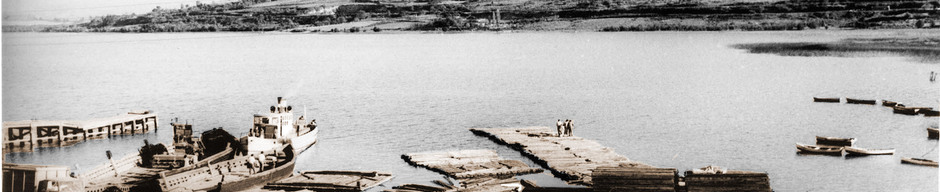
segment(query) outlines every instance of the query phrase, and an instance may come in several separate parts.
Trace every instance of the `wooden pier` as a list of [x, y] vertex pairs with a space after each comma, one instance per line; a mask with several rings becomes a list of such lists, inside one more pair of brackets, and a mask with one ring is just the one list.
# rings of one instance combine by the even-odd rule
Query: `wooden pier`
[[3, 122], [3, 152], [27, 152], [38, 147], [54, 147], [71, 145], [86, 140], [107, 138], [118, 135], [135, 134], [145, 133], [158, 128], [157, 115], [148, 111], [142, 111], [138, 112], [132, 112], [112, 117], [83, 120], [70, 121], [64, 120], [29, 120], [23, 121]]
[[592, 176], [593, 169], [599, 167], [654, 168], [649, 165], [632, 161], [625, 157], [618, 154], [611, 149], [603, 146], [595, 141], [574, 136], [566, 137], [557, 137], [555, 129], [546, 127], [525, 127], [523, 128], [473, 128], [469, 130], [476, 134], [488, 137], [498, 143], [507, 145], [518, 150], [538, 163], [550, 169], [556, 176], [566, 180], [573, 184], [589, 186], [593, 185]]

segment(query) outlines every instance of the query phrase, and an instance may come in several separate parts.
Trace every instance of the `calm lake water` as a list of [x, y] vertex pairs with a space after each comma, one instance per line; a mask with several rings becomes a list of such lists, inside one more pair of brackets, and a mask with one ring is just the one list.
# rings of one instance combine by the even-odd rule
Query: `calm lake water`
[[[900, 101], [912, 106], [937, 106], [940, 84], [927, 81], [931, 70], [940, 72], [939, 64], [920, 63], [901, 57], [840, 58], [836, 57], [787, 57], [768, 54], [751, 54], [728, 46], [739, 43], [810, 41], [835, 41], [843, 38], [916, 37], [938, 31], [807, 31], [799, 32], [665, 32], [643, 33], [488, 33], [445, 34], [339, 34], [331, 35], [274, 33], [72, 34], [3, 33], [2, 121], [37, 119], [62, 120], [112, 116], [132, 110], [151, 109], [160, 115], [160, 128], [156, 133], [89, 141], [70, 147], [40, 149], [35, 152], [4, 154], [4, 162], [64, 165], [81, 172], [106, 162], [106, 149], [121, 155], [134, 153], [146, 140], [171, 143], [170, 119], [176, 117], [194, 123], [198, 132], [221, 126], [236, 135], [246, 135], [253, 114], [267, 109], [278, 96], [285, 96], [295, 109], [304, 109], [321, 124], [321, 141], [299, 157], [296, 170], [377, 170], [395, 173], [397, 177], [377, 190], [405, 183], [429, 184], [443, 175], [407, 165], [399, 155], [412, 152], [469, 149], [496, 149], [503, 158], [522, 160], [537, 167], [517, 152], [467, 131], [472, 127], [554, 126], [556, 119], [574, 119], [575, 135], [596, 140], [632, 160], [662, 167], [674, 167], [682, 171], [713, 165], [739, 170], [768, 172], [775, 191], [938, 191], [938, 169], [900, 164], [900, 157], [921, 157], [938, 160], [937, 140], [928, 140], [925, 128], [937, 124], [938, 118], [897, 115], [882, 106], [814, 103], [812, 97], [851, 97]], [[814, 136], [856, 137], [858, 147], [898, 149], [896, 155], [854, 158], [798, 155], [793, 143], [814, 143]], [[564, 182], [545, 173], [523, 177], [547, 186], [565, 186]]]

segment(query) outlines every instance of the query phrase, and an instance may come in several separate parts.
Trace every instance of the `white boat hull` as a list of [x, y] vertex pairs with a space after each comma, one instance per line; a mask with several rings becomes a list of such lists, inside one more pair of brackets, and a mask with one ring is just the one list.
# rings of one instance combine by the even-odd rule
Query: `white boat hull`
[[295, 155], [296, 154], [300, 154], [307, 149], [313, 145], [317, 142], [319, 129], [315, 129], [305, 134], [291, 139], [290, 142], [294, 148]]

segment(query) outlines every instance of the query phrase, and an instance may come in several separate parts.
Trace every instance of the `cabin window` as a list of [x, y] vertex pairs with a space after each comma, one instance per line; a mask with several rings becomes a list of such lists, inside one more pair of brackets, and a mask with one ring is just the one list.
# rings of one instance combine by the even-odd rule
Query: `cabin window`
[[261, 122], [267, 124], [269, 122], [268, 118], [262, 118]]
[[274, 138], [276, 131], [276, 126], [265, 126], [264, 134], [264, 138], [269, 139], [274, 139], [275, 137]]

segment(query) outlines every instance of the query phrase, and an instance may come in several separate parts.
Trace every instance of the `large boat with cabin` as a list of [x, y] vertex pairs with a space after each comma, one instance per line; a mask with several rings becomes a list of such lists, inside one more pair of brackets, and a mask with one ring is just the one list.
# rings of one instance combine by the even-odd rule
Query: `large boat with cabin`
[[259, 154], [263, 153], [270, 154], [280, 147], [287, 144], [291, 144], [295, 154], [299, 154], [316, 143], [318, 132], [316, 125], [315, 119], [306, 122], [307, 115], [305, 114], [295, 119], [293, 112], [293, 107], [286, 104], [286, 99], [279, 97], [277, 99], [277, 105], [271, 106], [268, 113], [255, 114], [253, 120], [253, 124], [247, 137], [247, 148], [249, 154]]

